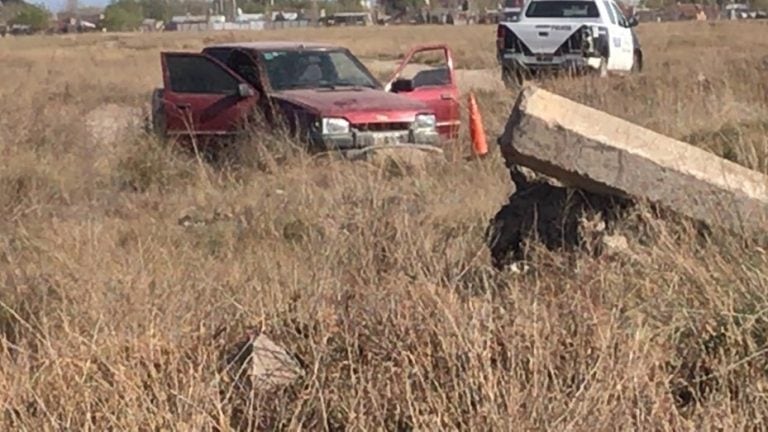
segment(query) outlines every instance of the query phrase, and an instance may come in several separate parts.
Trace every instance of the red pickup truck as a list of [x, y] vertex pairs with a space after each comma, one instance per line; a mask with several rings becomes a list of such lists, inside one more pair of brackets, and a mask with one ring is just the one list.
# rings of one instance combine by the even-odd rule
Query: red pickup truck
[[[244, 130], [243, 125], [257, 117], [266, 121], [266, 128], [274, 128], [281, 124], [287, 127], [291, 135], [317, 149], [334, 150], [360, 149], [374, 144], [407, 143], [438, 145], [445, 139], [456, 138], [460, 124], [458, 94], [451, 50], [445, 45], [418, 46], [409, 52], [388, 83], [383, 86], [347, 48], [327, 44], [291, 42], [220, 43], [206, 47], [200, 53], [180, 52], [161, 52], [164, 87], [155, 89], [152, 97], [153, 127], [160, 136], [194, 136], [198, 138], [232, 136]], [[439, 67], [423, 68], [410, 79], [399, 78], [416, 53], [435, 51], [445, 59]]]

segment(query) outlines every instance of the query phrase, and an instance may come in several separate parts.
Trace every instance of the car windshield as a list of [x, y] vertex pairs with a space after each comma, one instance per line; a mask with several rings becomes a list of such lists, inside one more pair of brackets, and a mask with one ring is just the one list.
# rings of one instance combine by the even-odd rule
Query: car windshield
[[573, 0], [547, 0], [543, 1], [532, 1], [526, 11], [526, 17], [535, 18], [599, 18], [599, 13], [596, 5], [593, 1]]
[[344, 50], [330, 51], [313, 51], [278, 50], [262, 52], [262, 56], [266, 66], [267, 75], [271, 86], [274, 90], [307, 89], [319, 88], [356, 87], [364, 87], [375, 88], [379, 86], [350, 54]]

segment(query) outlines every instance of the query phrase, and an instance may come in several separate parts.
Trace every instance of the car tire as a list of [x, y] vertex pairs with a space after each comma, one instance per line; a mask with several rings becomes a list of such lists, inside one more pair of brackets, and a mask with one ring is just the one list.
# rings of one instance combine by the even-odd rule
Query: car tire
[[165, 120], [165, 115], [163, 107], [163, 88], [157, 88], [153, 91], [151, 103], [151, 129], [154, 134], [163, 141], [166, 137], [165, 130], [166, 125]]
[[643, 61], [641, 52], [636, 50], [634, 53], [633, 58], [633, 62], [631, 70], [631, 73], [636, 74], [641, 72], [643, 67]]
[[601, 57], [600, 61], [600, 65], [598, 70], [600, 78], [604, 78], [608, 76], [608, 58], [606, 57]]

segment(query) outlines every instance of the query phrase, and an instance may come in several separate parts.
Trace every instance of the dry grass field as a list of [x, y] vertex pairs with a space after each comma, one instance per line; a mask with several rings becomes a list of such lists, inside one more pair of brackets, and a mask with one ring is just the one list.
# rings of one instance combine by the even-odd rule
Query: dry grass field
[[[406, 172], [359, 163], [323, 161], [275, 148], [281, 143], [254, 140], [238, 165], [211, 166], [136, 131], [111, 138], [108, 132], [125, 107], [146, 106], [151, 89], [160, 82], [159, 50], [199, 50], [205, 43], [234, 39], [306, 39], [339, 42], [367, 60], [392, 60], [415, 42], [449, 42], [462, 69], [495, 69], [493, 26], [299, 30], [294, 32], [4, 38], [0, 46], [0, 431], [460, 430], [765, 430], [768, 426], [768, 255], [758, 245], [717, 235], [704, 242], [673, 221], [652, 220], [652, 232], [629, 235], [629, 249], [618, 255], [571, 257], [539, 250], [535, 270], [524, 274], [493, 271], [484, 242], [486, 224], [508, 197], [512, 186], [494, 144], [516, 95], [505, 91], [477, 91], [493, 154], [485, 160], [467, 160], [469, 140], [460, 139], [446, 160], [420, 172]], [[637, 28], [646, 54], [645, 71], [638, 76], [570, 79], [541, 83], [547, 88], [671, 136], [687, 140], [761, 172], [768, 172], [768, 27], [763, 23], [715, 23], [642, 24]], [[220, 356], [251, 327], [296, 353], [306, 367], [306, 376], [278, 392], [229, 392], [218, 374]], [[184, 227], [177, 222], [183, 215], [208, 222]]]

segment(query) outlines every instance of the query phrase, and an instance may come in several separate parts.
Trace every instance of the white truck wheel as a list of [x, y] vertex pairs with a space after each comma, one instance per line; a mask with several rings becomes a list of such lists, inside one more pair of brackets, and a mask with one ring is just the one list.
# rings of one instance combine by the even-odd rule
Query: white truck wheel
[[599, 71], [599, 75], [602, 79], [608, 76], [608, 59], [605, 57], [601, 57], [600, 62]]
[[641, 54], [637, 51], [636, 51], [633, 56], [633, 62], [631, 70], [631, 74], [632, 73], [636, 74], [641, 72], [642, 70], [642, 58]]

